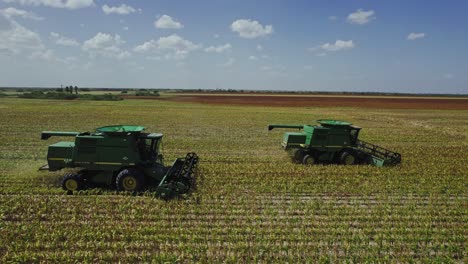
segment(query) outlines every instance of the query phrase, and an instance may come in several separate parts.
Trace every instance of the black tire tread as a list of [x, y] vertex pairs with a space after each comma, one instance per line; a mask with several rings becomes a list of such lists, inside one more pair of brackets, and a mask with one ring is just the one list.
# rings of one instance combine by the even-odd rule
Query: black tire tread
[[65, 174], [62, 180], [62, 189], [67, 191], [71, 191], [66, 188], [65, 183], [68, 179], [74, 179], [77, 181], [78, 185], [77, 191], [84, 189], [84, 185], [82, 179], [81, 180], [81, 175], [78, 173], [68, 173], [66, 174]]
[[142, 190], [145, 184], [144, 181], [144, 177], [143, 173], [139, 170], [135, 168], [127, 168], [119, 172], [116, 178], [116, 187], [118, 191], [126, 191], [123, 187], [123, 179], [128, 175], [136, 176], [135, 177], [137, 181], [137, 185], [134, 191], [138, 191], [137, 192]]
[[358, 159], [356, 155], [353, 151], [348, 150], [344, 150], [340, 155], [340, 160], [339, 158], [340, 164], [346, 165], [346, 161], [345, 163], [346, 157], [350, 155], [354, 157], [354, 163], [350, 165], [354, 165], [358, 163]]

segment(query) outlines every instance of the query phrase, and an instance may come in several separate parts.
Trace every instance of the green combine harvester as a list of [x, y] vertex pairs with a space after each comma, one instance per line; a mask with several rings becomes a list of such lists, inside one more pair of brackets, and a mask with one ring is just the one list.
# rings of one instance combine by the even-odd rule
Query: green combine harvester
[[287, 125], [275, 124], [267, 126], [269, 131], [276, 128], [290, 128], [303, 129], [303, 132], [286, 132], [283, 137], [282, 147], [289, 152], [293, 162], [308, 165], [319, 163], [334, 163], [347, 165], [360, 164], [370, 164], [378, 167], [396, 165], [401, 163], [401, 155], [381, 147], [358, 139], [361, 128], [354, 126], [349, 122], [334, 120], [316, 120], [320, 125]]
[[120, 191], [137, 192], [152, 186], [157, 186], [156, 191], [157, 195], [164, 198], [169, 198], [186, 193], [195, 185], [195, 176], [198, 163], [198, 156], [194, 153], [188, 153], [185, 158], [177, 158], [170, 167], [164, 166], [161, 148], [163, 133], [144, 133], [145, 127], [130, 125], [116, 125], [97, 128], [95, 132], [65, 132], [45, 131], [41, 132], [41, 139], [46, 140], [52, 136], [69, 137], [74, 137], [74, 142], [64, 141], [49, 145], [47, 157], [48, 164], [42, 166], [39, 170], [57, 171], [66, 168], [79, 168], [78, 172], [66, 174], [63, 179], [62, 184], [63, 189], [69, 191], [82, 190], [94, 186], [114, 186]]

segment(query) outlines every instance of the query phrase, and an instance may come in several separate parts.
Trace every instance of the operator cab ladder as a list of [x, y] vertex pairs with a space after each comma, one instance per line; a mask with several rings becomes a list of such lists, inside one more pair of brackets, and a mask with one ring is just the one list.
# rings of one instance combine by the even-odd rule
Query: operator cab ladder
[[366, 142], [362, 141], [358, 141], [357, 146], [359, 150], [364, 152], [368, 154], [373, 157], [375, 157], [384, 161], [384, 165], [395, 165], [401, 163], [401, 154], [397, 153], [376, 145]]

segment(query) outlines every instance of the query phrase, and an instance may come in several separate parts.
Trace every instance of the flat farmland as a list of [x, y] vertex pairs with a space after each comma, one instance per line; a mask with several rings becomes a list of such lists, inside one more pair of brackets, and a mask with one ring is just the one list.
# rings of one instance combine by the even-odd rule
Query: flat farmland
[[349, 107], [372, 108], [395, 109], [433, 109], [456, 110], [468, 110], [468, 97], [444, 97], [404, 96], [377, 96], [365, 95], [361, 96], [353, 95], [321, 95], [299, 94], [230, 94], [208, 93], [191, 94], [189, 93], [167, 93], [160, 97], [152, 97], [124, 96], [133, 99], [149, 99], [166, 100], [178, 102], [190, 102], [221, 105], [269, 106], [294, 107]]
[[[412, 103], [408, 101], [389, 107], [380, 103], [373, 105], [360, 102], [349, 105], [342, 99], [330, 97], [338, 103], [317, 104], [278, 103], [271, 97], [268, 103], [256, 104], [261, 98], [246, 96], [230, 103], [215, 97], [196, 99], [191, 95], [151, 100], [127, 100], [112, 102], [43, 100], [0, 98], [0, 262], [198, 262], [202, 263], [225, 262], [288, 262], [292, 263], [337, 262], [444, 262], [465, 263], [467, 259], [468, 201], [466, 192], [468, 180], [468, 111], [465, 99], [433, 99], [423, 107], [421, 102]], [[59, 139], [40, 140], [41, 130], [84, 131], [111, 124], [136, 124], [146, 126], [148, 131], [164, 133], [164, 155], [167, 163], [193, 150], [201, 157], [197, 190], [189, 196], [169, 201], [156, 200], [151, 193], [132, 195], [105, 189], [94, 189], [68, 195], [59, 187], [62, 173], [38, 172], [37, 168], [46, 163], [46, 147]], [[313, 124], [314, 120], [327, 118], [349, 121], [363, 128], [360, 137], [364, 140], [401, 153], [403, 162], [400, 166], [391, 168], [329, 165], [304, 166], [291, 163], [280, 145], [283, 130], [267, 132], [267, 124]]]

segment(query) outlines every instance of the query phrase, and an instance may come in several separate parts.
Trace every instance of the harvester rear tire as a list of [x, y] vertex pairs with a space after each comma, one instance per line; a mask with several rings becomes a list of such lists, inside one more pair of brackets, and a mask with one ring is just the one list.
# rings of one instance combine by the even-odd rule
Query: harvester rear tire
[[62, 188], [67, 191], [77, 191], [82, 190], [84, 186], [81, 178], [79, 174], [75, 173], [69, 173], [65, 175], [62, 181]]
[[345, 151], [341, 154], [340, 159], [340, 163], [344, 165], [352, 165], [356, 164], [358, 160], [357, 159], [356, 155], [354, 153], [347, 151]]
[[302, 161], [303, 164], [306, 165], [313, 165], [317, 163], [316, 158], [312, 155], [308, 154], [306, 155], [305, 155]]
[[118, 191], [122, 191], [135, 192], [141, 191], [144, 186], [144, 176], [142, 172], [137, 169], [133, 168], [123, 169], [117, 176], [116, 179], [116, 186]]

